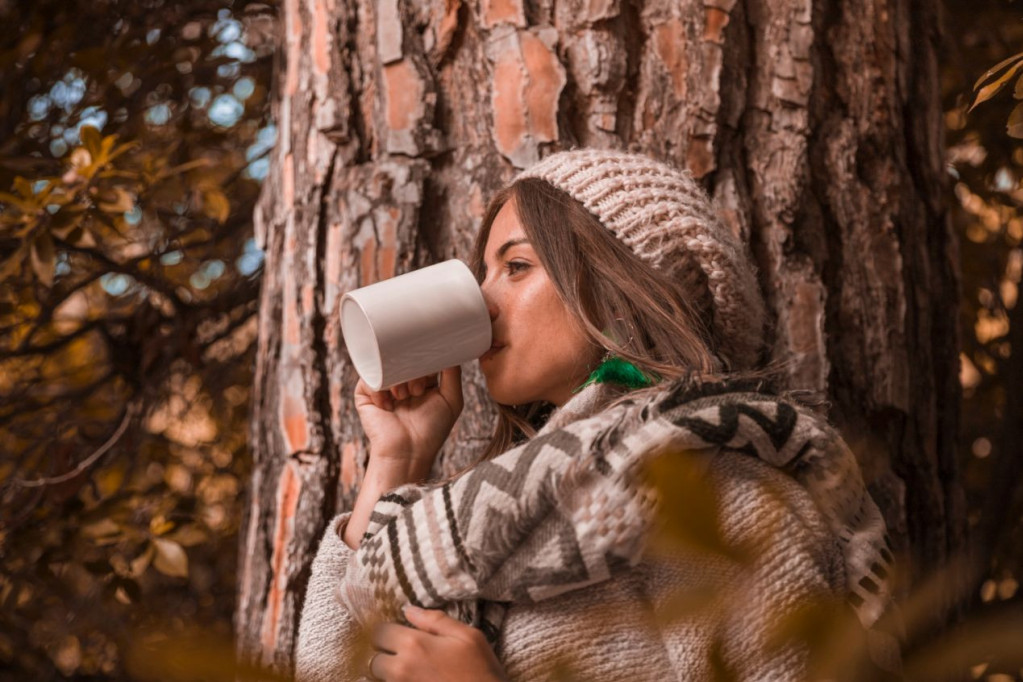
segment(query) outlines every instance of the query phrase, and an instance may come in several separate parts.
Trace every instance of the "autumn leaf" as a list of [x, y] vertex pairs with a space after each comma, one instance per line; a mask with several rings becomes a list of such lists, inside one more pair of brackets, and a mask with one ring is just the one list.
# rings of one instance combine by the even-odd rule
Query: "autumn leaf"
[[103, 195], [101, 199], [98, 203], [98, 206], [102, 211], [113, 214], [118, 214], [130, 211], [134, 208], [135, 203], [134, 196], [122, 187], [114, 187]]
[[52, 237], [48, 232], [43, 232], [35, 239], [31, 251], [31, 264], [36, 275], [45, 286], [51, 287], [53, 283], [55, 264], [55, 252]]
[[21, 271], [23, 260], [28, 247], [27, 242], [22, 246], [12, 255], [5, 260], [0, 261], [0, 283]]
[[28, 198], [21, 197], [5, 192], [0, 192], [0, 203], [9, 204], [16, 207], [23, 213], [35, 213], [39, 208], [38, 202]]
[[91, 177], [92, 173], [92, 163], [93, 159], [88, 150], [82, 147], [78, 147], [73, 150], [69, 158], [70, 171], [65, 177], [65, 182], [70, 184], [82, 177], [87, 178]]
[[188, 576], [188, 562], [187, 555], [181, 545], [171, 540], [163, 538], [153, 538], [152, 542], [155, 550], [153, 565], [158, 571], [168, 576], [184, 578]]
[[80, 131], [80, 135], [82, 142], [89, 153], [93, 160], [98, 161], [102, 150], [102, 140], [99, 131], [95, 127], [89, 126], [83, 126]]
[[219, 189], [213, 188], [209, 188], [202, 191], [203, 213], [211, 218], [215, 219], [219, 223], [224, 223], [227, 219], [230, 209], [230, 203], [226, 196]]
[[151, 563], [156, 553], [154, 545], [150, 544], [143, 553], [131, 561], [130, 566], [130, 572], [133, 577], [137, 577], [141, 575]]
[[1006, 128], [1009, 136], [1019, 139], [1023, 138], [1023, 102], [1015, 106], [1009, 117]]
[[197, 545], [208, 540], [208, 534], [193, 524], [180, 527], [170, 534], [168, 539], [172, 539], [185, 547], [189, 547]]
[[1023, 66], [1023, 57], [1017, 54], [1018, 61], [1001, 76], [990, 84], [986, 85], [978, 91], [976, 97], [968, 112], [971, 111], [980, 104], [990, 99], [1000, 91], [1007, 83], [1010, 79], [1018, 73]]
[[150, 532], [154, 535], [164, 535], [174, 528], [175, 524], [161, 515], [153, 518], [150, 522]]
[[978, 78], [973, 87], [974, 92], [982, 85], [981, 84], [995, 74], [1016, 60], [1023, 58], [1023, 52], [1014, 55], [1000, 62], [986, 71], [983, 75]]
[[654, 552], [663, 552], [670, 556], [679, 551], [716, 555], [744, 562], [746, 550], [726, 542], [721, 529], [715, 491], [711, 485], [705, 469], [705, 460], [687, 452], [672, 452], [661, 456], [650, 463], [646, 471], [647, 481], [656, 492], [659, 503], [659, 518], [661, 522], [652, 537], [651, 546]]
[[120, 533], [120, 526], [112, 520], [108, 518], [104, 518], [82, 527], [82, 533], [84, 537], [95, 539], [111, 536]]

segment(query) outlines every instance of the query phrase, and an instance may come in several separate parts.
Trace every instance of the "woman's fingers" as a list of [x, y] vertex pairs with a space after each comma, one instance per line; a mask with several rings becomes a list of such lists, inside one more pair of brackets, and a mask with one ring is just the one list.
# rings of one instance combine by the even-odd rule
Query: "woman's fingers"
[[418, 629], [431, 634], [441, 636], [454, 636], [461, 633], [467, 628], [471, 627], [437, 609], [425, 609], [410, 605], [406, 605], [403, 610], [405, 616], [409, 623]]
[[394, 386], [390, 390], [391, 395], [398, 401], [407, 399], [409, 396], [408, 383], [403, 383]]
[[393, 410], [394, 405], [394, 401], [389, 391], [374, 391], [368, 387], [362, 379], [357, 382], [354, 394], [355, 398], [356, 406], [363, 405], [367, 402], [371, 403], [378, 408], [386, 410]]
[[380, 623], [375, 626], [372, 631], [371, 640], [373, 647], [380, 651], [388, 653], [397, 653], [402, 647], [403, 638], [412, 629], [396, 623]]
[[398, 384], [385, 391], [395, 400], [403, 400], [413, 397], [421, 397], [430, 390], [437, 387], [438, 383], [437, 375], [429, 375]]
[[461, 379], [461, 366], [454, 366], [443, 371], [440, 380], [440, 392], [444, 399], [453, 409], [456, 415], [461, 412], [463, 405], [463, 397]]
[[386, 680], [391, 679], [385, 669], [389, 663], [389, 659], [395, 658], [391, 654], [383, 652], [375, 652], [369, 660], [368, 669], [370, 680]]

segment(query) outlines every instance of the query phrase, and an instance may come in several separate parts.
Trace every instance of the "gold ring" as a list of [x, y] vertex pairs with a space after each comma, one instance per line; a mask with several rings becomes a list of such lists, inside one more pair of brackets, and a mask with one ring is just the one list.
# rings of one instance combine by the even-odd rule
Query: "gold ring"
[[376, 677], [372, 670], [372, 666], [375, 658], [380, 652], [377, 651], [372, 654], [368, 661], [367, 666], [367, 670], [369, 679], [378, 682], [382, 682], [380, 678]]

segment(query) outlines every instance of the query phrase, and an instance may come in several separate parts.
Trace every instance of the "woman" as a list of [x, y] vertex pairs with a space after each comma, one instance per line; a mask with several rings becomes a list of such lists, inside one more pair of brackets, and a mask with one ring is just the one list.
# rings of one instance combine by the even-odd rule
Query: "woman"
[[[804, 679], [811, 673], [810, 651], [791, 629], [807, 611], [846, 596], [864, 626], [874, 625], [887, 604], [890, 560], [880, 514], [867, 495], [851, 454], [837, 435], [810, 411], [735, 378], [756, 365], [763, 346], [764, 310], [755, 278], [739, 244], [715, 217], [705, 195], [689, 175], [645, 157], [607, 151], [583, 150], [554, 154], [524, 173], [491, 202], [478, 237], [473, 264], [490, 311], [494, 342], [479, 364], [500, 413], [495, 435], [483, 460], [450, 482], [425, 484], [432, 462], [463, 407], [459, 368], [376, 393], [359, 382], [354, 399], [371, 448], [366, 474], [353, 511], [331, 522], [314, 563], [296, 649], [297, 677], [304, 680], [532, 680], [570, 672], [573, 679]], [[656, 512], [670, 506], [684, 517], [664, 521]], [[872, 654], [884, 659], [883, 642], [874, 637]]]

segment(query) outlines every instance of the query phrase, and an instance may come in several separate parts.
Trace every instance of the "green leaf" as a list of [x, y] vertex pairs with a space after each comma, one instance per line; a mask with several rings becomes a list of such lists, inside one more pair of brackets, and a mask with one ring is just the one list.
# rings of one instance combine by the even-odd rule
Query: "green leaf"
[[1017, 104], [1009, 116], [1006, 128], [1009, 136], [1019, 139], [1023, 139], [1023, 102]]
[[980, 104], [990, 99], [1000, 91], [1007, 83], [1023, 66], [1023, 59], [1021, 59], [996, 80], [985, 86], [978, 92], [976, 97], [968, 112], [971, 111]]
[[181, 545], [171, 540], [163, 538], [153, 538], [152, 542], [156, 553], [152, 564], [159, 572], [172, 577], [188, 577], [188, 562], [187, 555]]
[[52, 237], [49, 232], [43, 232], [34, 241], [31, 252], [31, 264], [36, 275], [43, 284], [48, 287], [52, 287], [53, 283], [55, 264], [55, 251]]
[[1004, 60], [991, 68], [980, 77], [975, 83], [973, 90], [976, 91], [981, 85], [985, 81], [996, 73], [1016, 60], [1023, 58], [1023, 51]]

